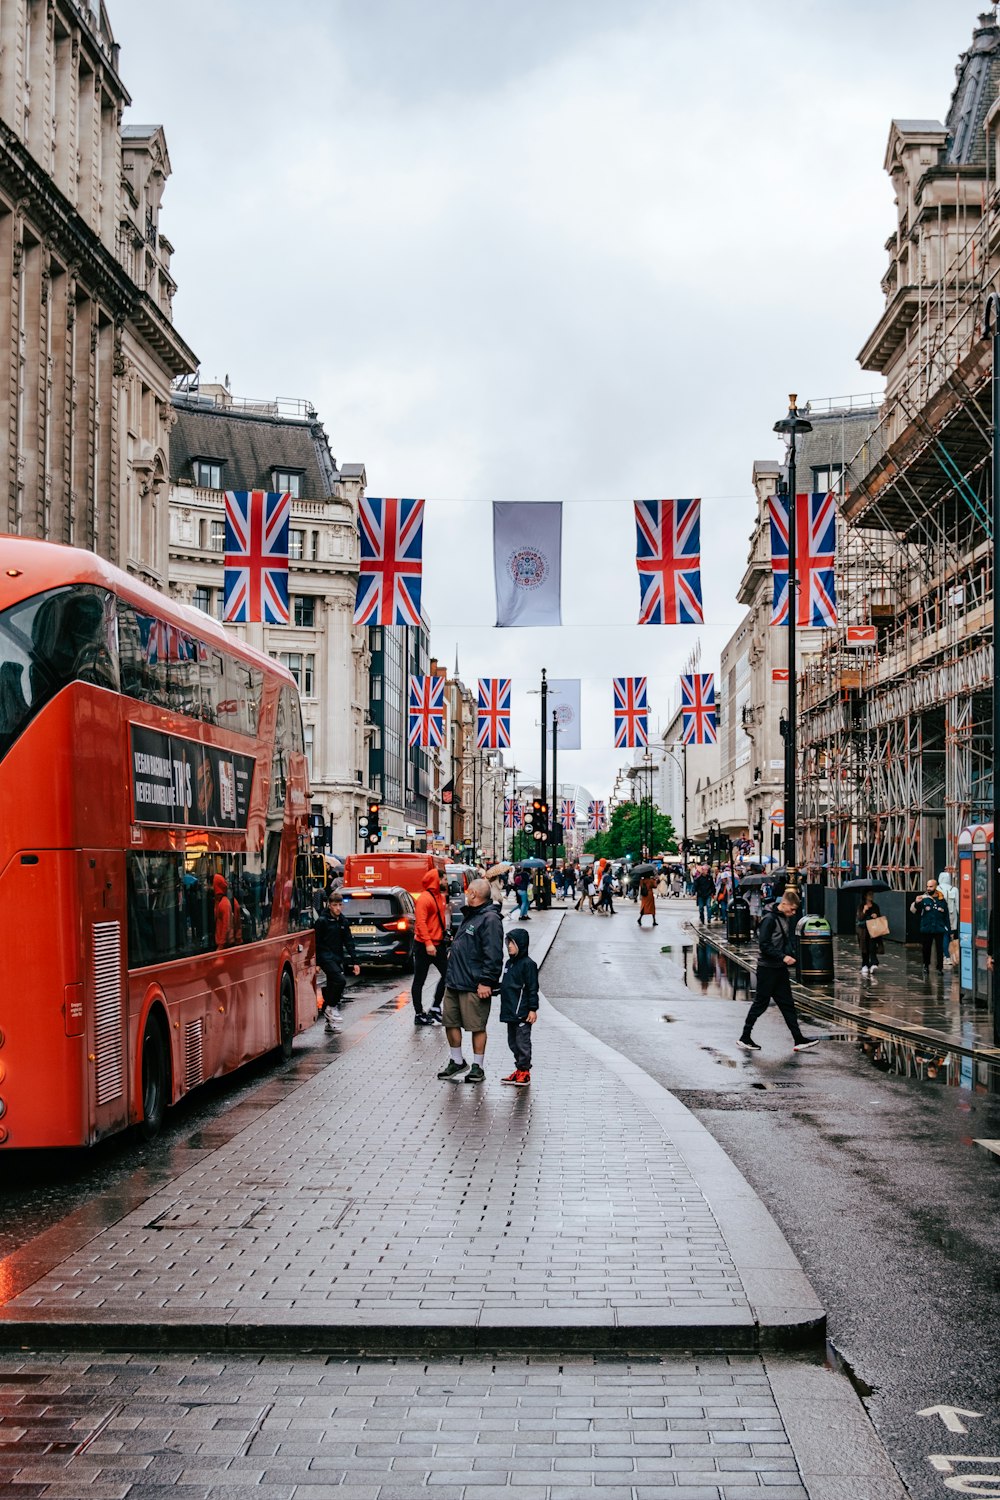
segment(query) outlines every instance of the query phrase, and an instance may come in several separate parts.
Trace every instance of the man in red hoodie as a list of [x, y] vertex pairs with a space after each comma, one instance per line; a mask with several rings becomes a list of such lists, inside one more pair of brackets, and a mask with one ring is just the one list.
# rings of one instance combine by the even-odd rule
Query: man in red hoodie
[[[436, 868], [427, 871], [422, 880], [423, 890], [416, 901], [414, 948], [414, 975], [412, 993], [415, 1025], [427, 1025], [442, 1021], [441, 1004], [445, 987], [446, 957], [445, 947], [448, 922], [447, 904]], [[424, 983], [432, 966], [438, 971], [439, 977], [435, 991], [434, 1004], [428, 1013], [424, 1012], [422, 999]]]

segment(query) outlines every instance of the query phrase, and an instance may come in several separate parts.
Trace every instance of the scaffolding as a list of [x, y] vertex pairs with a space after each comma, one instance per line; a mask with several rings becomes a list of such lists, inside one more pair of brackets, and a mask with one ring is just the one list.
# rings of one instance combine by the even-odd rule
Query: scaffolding
[[[963, 827], [990, 820], [992, 799], [992, 604], [990, 346], [981, 333], [982, 307], [1000, 272], [1000, 193], [990, 184], [989, 150], [986, 166], [957, 167], [948, 179], [947, 205], [939, 197], [936, 224], [922, 208], [921, 232], [911, 234], [906, 212], [900, 218], [893, 266], [886, 278], [887, 310], [865, 352], [871, 363], [894, 366], [877, 426], [845, 471], [837, 568], [839, 624], [800, 668], [799, 774], [802, 859], [807, 868], [827, 864], [835, 882], [856, 868], [904, 889], [956, 862], [957, 837]], [[860, 649], [849, 640], [849, 626], [875, 627], [875, 642]]]

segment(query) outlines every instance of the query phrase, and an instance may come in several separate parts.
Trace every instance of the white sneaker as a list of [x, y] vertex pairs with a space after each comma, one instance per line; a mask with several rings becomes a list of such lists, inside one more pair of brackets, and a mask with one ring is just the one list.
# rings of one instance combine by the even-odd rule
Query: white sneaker
[[862, 964], [861, 971], [861, 977], [867, 977], [869, 973], [868, 967]]

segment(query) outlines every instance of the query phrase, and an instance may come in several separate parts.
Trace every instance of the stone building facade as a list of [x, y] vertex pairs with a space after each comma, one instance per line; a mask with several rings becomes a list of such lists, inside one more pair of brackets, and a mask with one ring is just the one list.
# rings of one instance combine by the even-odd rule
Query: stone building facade
[[357, 507], [366, 482], [363, 464], [336, 464], [316, 411], [305, 402], [257, 402], [234, 399], [225, 387], [212, 386], [174, 396], [170, 462], [169, 547], [171, 592], [221, 620], [223, 607], [224, 490], [262, 489], [291, 492], [289, 583], [291, 614], [288, 626], [228, 625], [235, 634], [280, 660], [296, 679], [300, 692], [314, 815], [322, 820], [326, 847], [338, 856], [358, 851], [356, 825], [369, 797], [369, 744], [374, 735], [369, 712], [369, 633], [353, 625], [359, 558]]
[[171, 166], [159, 126], [121, 127], [122, 112], [130, 100], [119, 74], [119, 55], [104, 5], [63, 0], [5, 0], [0, 9], [0, 315], [7, 324], [8, 371], [0, 373], [0, 466], [6, 494], [0, 502], [0, 530], [91, 548], [157, 586], [166, 584], [168, 556], [167, 479], [171, 381], [194, 370], [196, 358], [172, 325], [171, 246], [159, 231], [160, 200]]

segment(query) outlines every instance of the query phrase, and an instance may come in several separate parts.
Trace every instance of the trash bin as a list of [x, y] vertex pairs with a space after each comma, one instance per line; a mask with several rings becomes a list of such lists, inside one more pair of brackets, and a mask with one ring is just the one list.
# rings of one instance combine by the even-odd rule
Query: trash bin
[[832, 936], [830, 925], [824, 917], [808, 915], [801, 918], [796, 926], [798, 978], [803, 985], [818, 985], [832, 982], [834, 975]]
[[735, 944], [747, 943], [751, 940], [752, 930], [751, 913], [748, 901], [744, 898], [736, 896], [729, 904], [727, 919], [727, 931], [729, 941]]

